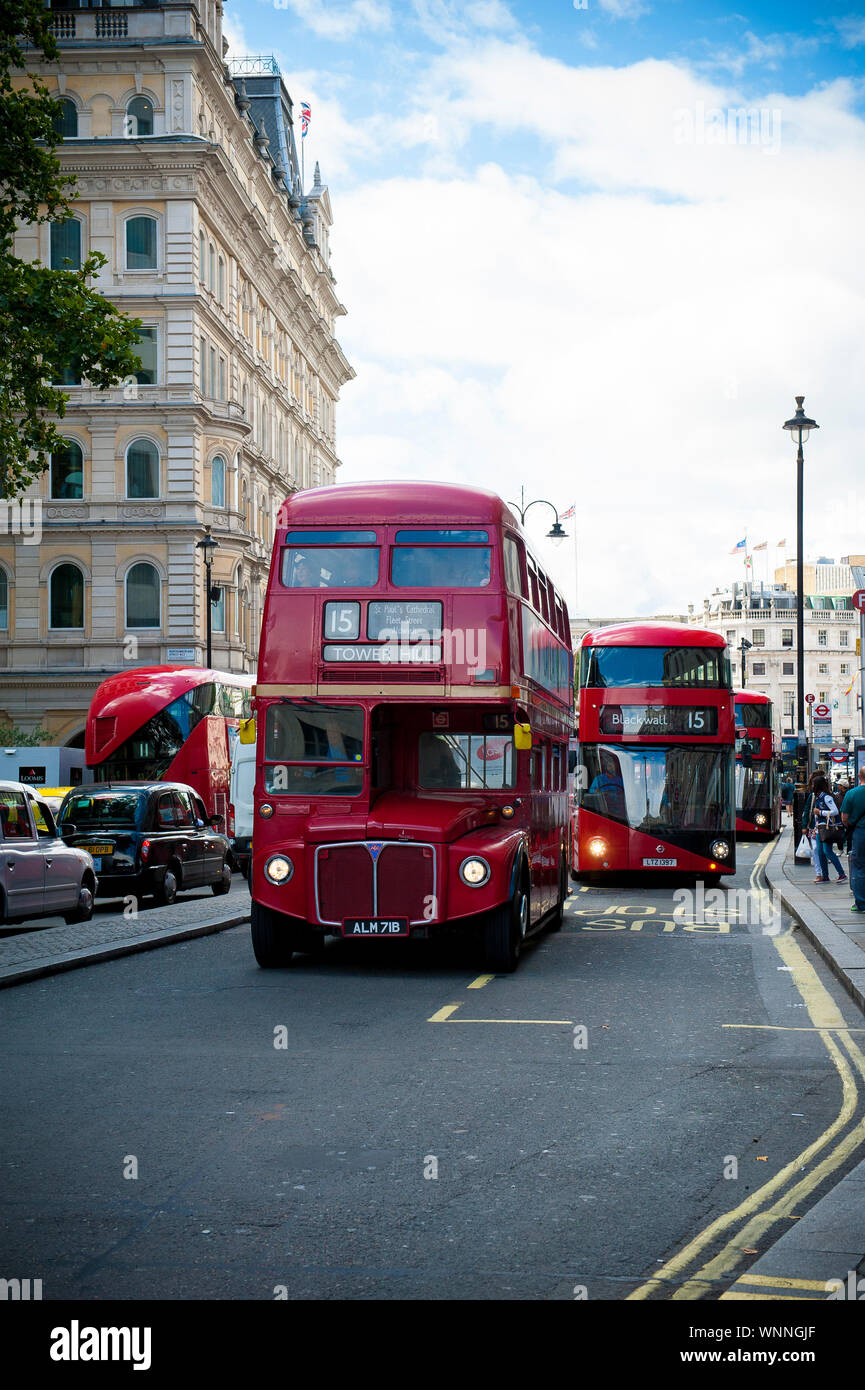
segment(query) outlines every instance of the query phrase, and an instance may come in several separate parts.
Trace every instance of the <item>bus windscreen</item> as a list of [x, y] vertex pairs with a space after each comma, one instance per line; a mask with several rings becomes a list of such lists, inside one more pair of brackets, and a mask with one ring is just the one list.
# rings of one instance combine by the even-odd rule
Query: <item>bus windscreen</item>
[[598, 688], [630, 687], [730, 689], [730, 666], [726, 649], [713, 647], [669, 647], [597, 646], [583, 649], [580, 681], [581, 687]]

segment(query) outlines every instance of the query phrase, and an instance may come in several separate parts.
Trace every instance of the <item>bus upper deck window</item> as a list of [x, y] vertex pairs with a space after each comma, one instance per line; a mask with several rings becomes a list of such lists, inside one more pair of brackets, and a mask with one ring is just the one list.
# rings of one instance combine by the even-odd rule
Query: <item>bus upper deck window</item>
[[[283, 550], [281, 575], [283, 586], [291, 588], [358, 588], [374, 586], [378, 581], [379, 561], [379, 549], [374, 546], [305, 544], [301, 545], [287, 544]], [[349, 537], [352, 533], [318, 533], [323, 535], [344, 534]], [[374, 533], [353, 533], [362, 538]]]
[[398, 545], [393, 549], [391, 582], [397, 587], [472, 588], [486, 587], [490, 582], [491, 568], [491, 547], [454, 545], [442, 546], [437, 545], [407, 546]]

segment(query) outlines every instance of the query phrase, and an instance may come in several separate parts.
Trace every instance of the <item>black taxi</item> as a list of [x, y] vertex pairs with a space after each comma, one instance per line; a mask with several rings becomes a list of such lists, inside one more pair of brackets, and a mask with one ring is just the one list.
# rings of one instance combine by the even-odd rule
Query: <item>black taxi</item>
[[98, 897], [151, 897], [160, 905], [172, 904], [178, 892], [209, 886], [215, 895], [227, 894], [231, 885], [230, 850], [228, 841], [221, 831], [221, 816], [208, 817], [203, 802], [194, 789], [181, 783], [153, 782], [104, 782], [80, 785], [66, 793], [56, 819], [65, 843], [87, 851], [92, 856], [98, 879]]

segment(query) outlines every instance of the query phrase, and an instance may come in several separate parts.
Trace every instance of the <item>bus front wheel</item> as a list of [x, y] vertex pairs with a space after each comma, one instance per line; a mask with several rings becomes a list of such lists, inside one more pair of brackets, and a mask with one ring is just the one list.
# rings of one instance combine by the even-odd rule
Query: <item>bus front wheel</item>
[[517, 967], [525, 934], [529, 923], [529, 898], [527, 889], [520, 885], [516, 891], [512, 900], [491, 912], [484, 927], [484, 957], [487, 968], [495, 974], [512, 973]]
[[280, 916], [269, 909], [253, 901], [251, 905], [251, 934], [253, 950], [258, 965], [262, 968], [277, 968], [291, 966], [296, 948], [296, 932]]

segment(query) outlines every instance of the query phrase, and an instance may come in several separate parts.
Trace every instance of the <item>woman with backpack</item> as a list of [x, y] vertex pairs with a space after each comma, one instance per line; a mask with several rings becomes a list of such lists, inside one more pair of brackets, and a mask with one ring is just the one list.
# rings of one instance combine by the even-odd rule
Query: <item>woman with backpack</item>
[[820, 868], [816, 882], [829, 882], [828, 861], [838, 870], [838, 882], [844, 882], [848, 879], [834, 847], [834, 843], [837, 838], [843, 846], [847, 833], [841, 823], [837, 805], [829, 790], [828, 782], [825, 776], [820, 775], [813, 779], [813, 818], [817, 836], [816, 845]]

